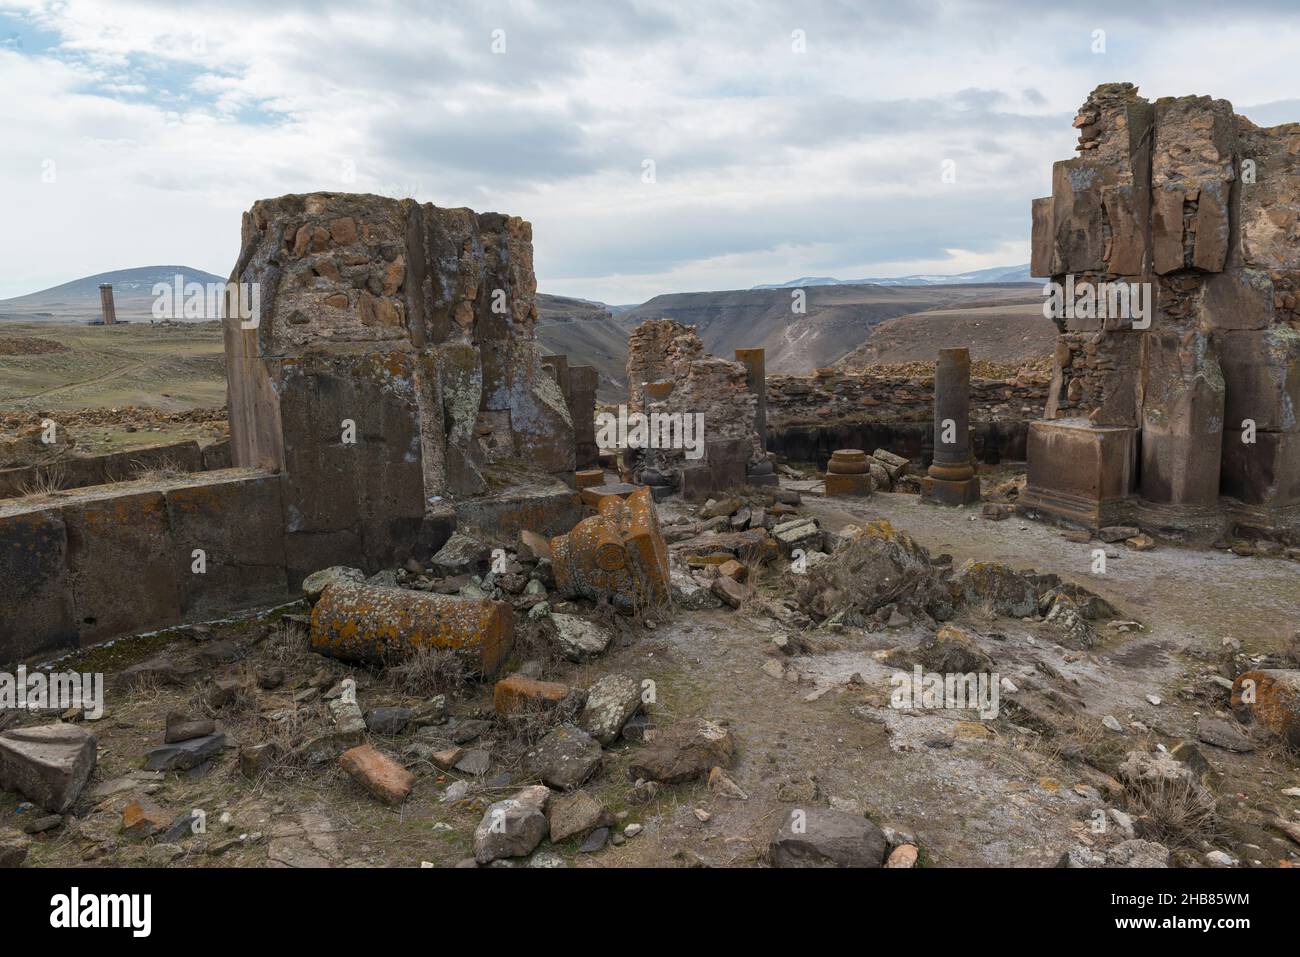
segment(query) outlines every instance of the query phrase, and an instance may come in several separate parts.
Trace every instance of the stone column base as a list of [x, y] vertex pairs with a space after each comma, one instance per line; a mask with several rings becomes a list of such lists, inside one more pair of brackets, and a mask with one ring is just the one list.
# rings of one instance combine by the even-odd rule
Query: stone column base
[[964, 505], [979, 502], [981, 495], [980, 482], [978, 476], [966, 480], [952, 481], [926, 476], [921, 481], [922, 490], [921, 499], [947, 505]]
[[855, 496], [868, 496], [872, 494], [872, 483], [869, 473], [853, 474], [847, 474], [827, 473], [825, 480], [826, 497]]

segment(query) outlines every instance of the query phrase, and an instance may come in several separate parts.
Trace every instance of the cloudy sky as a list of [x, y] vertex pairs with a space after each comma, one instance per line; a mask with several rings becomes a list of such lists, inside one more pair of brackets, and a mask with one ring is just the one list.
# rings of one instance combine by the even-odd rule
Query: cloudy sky
[[109, 269], [176, 263], [227, 275], [237, 255], [240, 215], [256, 198], [315, 190], [357, 190], [520, 215], [533, 222], [540, 290], [619, 303], [639, 302], [661, 292], [737, 288], [809, 275], [854, 277], [965, 270], [1028, 261], [1029, 199], [1049, 192], [1050, 163], [1073, 152], [1072, 115], [1099, 82], [1129, 80], [1150, 97], [1199, 93], [1224, 97], [1261, 125], [1300, 120], [1300, 15], [1291, 2], [1235, 8], [1187, 1], [1153, 13], [1146, 4], [1098, 0], [1074, 16], [1037, 2], [562, 2], [348, 2], [280, 0], [0, 2], [0, 299]]

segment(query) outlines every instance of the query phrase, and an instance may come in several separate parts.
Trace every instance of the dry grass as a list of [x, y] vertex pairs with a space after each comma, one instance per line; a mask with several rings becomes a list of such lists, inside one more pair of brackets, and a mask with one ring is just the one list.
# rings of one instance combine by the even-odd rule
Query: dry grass
[[559, 702], [551, 702], [544, 699], [533, 699], [523, 703], [519, 710], [499, 718], [497, 723], [514, 742], [529, 748], [547, 734], [551, 729], [560, 724], [573, 721], [581, 710], [582, 696], [571, 694]]
[[976, 619], [983, 622], [988, 623], [996, 621], [999, 616], [997, 612], [996, 607], [992, 601], [988, 599], [982, 599], [969, 605], [968, 608], [971, 615]]
[[399, 657], [392, 657], [385, 667], [384, 676], [397, 691], [426, 699], [439, 694], [455, 695], [468, 685], [472, 676], [464, 658], [457, 650], [430, 646], [418, 646], [413, 649], [404, 649]]
[[310, 636], [307, 630], [293, 623], [279, 620], [274, 626], [264, 645], [267, 657], [277, 665], [287, 669], [304, 663], [314, 658], [310, 648]]
[[144, 462], [135, 459], [131, 463], [132, 469], [130, 474], [124, 477], [121, 481], [169, 481], [185, 478], [193, 474], [187, 469], [182, 468], [173, 460], [165, 460], [155, 465], [146, 467]]
[[29, 498], [46, 496], [63, 490], [65, 477], [62, 468], [53, 467], [40, 470], [35, 482], [24, 484], [19, 488], [19, 497]]
[[1126, 785], [1127, 811], [1145, 819], [1148, 830], [1147, 837], [1151, 836], [1172, 849], [1182, 846], [1194, 846], [1205, 840], [1212, 840], [1215, 810], [1205, 791], [1188, 779], [1145, 781], [1138, 785]]

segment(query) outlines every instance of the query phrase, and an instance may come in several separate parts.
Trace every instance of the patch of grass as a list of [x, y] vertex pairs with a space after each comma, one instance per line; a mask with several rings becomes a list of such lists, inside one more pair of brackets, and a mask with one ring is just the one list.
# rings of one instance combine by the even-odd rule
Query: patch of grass
[[463, 656], [457, 650], [430, 646], [418, 646], [413, 649], [404, 649], [400, 657], [394, 657], [385, 665], [384, 676], [396, 690], [419, 697], [427, 698], [440, 694], [457, 694], [470, 683], [472, 675]]
[[1136, 785], [1126, 785], [1127, 810], [1144, 818], [1147, 826], [1159, 841], [1172, 849], [1182, 846], [1192, 846], [1212, 838], [1215, 809], [1206, 792], [1189, 779], [1146, 781]]

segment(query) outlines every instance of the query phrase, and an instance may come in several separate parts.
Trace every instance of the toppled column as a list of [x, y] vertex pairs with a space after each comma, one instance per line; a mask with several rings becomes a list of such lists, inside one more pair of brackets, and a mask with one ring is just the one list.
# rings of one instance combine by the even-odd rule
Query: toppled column
[[340, 580], [328, 585], [311, 612], [311, 650], [343, 660], [383, 665], [409, 656], [421, 648], [446, 649], [461, 653], [474, 672], [485, 676], [495, 673], [508, 656], [513, 644], [513, 611], [507, 603], [440, 595]]
[[655, 504], [649, 488], [639, 488], [624, 499], [612, 495], [601, 498], [598, 515], [582, 521], [568, 533], [551, 539], [551, 545], [557, 590], [563, 595], [609, 601], [620, 611], [629, 612], [668, 600], [670, 573], [666, 546], [660, 532]]
[[116, 320], [115, 315], [115, 306], [113, 292], [113, 288], [111, 283], [101, 283], [99, 287], [101, 306], [102, 320], [105, 325], [115, 324]]
[[924, 499], [950, 505], [969, 504], [980, 499], [980, 483], [976, 474], [970, 444], [969, 413], [970, 383], [970, 357], [968, 348], [940, 349], [935, 372], [934, 459], [922, 484]]

